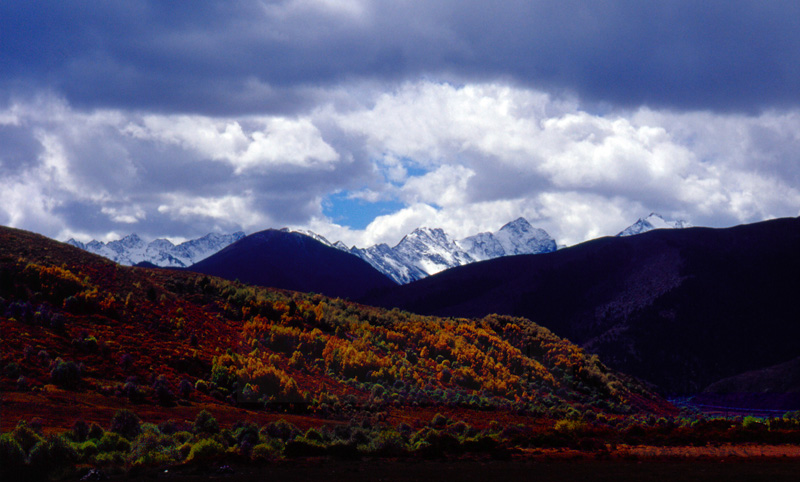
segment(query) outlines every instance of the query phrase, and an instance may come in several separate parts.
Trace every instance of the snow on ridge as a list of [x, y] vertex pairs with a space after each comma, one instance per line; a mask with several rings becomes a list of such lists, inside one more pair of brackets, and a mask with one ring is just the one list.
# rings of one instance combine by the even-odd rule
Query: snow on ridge
[[629, 226], [616, 235], [620, 237], [636, 235], [656, 229], [681, 229], [691, 227], [693, 225], [684, 220], [670, 220], [666, 219], [658, 213], [652, 212], [646, 218], [641, 218], [635, 223]]
[[85, 244], [73, 239], [67, 240], [68, 244], [104, 257], [123, 265], [133, 265], [143, 262], [148, 262], [161, 267], [187, 267], [206, 258], [245, 236], [242, 231], [230, 234], [210, 233], [202, 237], [184, 242], [176, 246], [167, 239], [159, 238], [147, 243], [134, 233], [117, 240], [105, 243], [95, 240]]

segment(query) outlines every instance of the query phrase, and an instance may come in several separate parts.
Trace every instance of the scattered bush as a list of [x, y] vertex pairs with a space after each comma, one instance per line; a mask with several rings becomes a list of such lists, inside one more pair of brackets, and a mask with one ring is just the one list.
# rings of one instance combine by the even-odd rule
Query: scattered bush
[[117, 433], [129, 440], [132, 440], [141, 433], [141, 422], [138, 416], [126, 409], [121, 409], [115, 413], [110, 424], [110, 431]]
[[205, 462], [220, 458], [225, 452], [225, 448], [218, 441], [211, 439], [203, 439], [193, 445], [186, 460], [189, 462]]
[[72, 466], [78, 461], [79, 457], [77, 452], [65, 439], [60, 436], [52, 436], [39, 442], [32, 448], [29, 454], [29, 464], [34, 471], [43, 474], [51, 474], [55, 472], [60, 471]]
[[11, 363], [6, 364], [3, 371], [4, 375], [10, 379], [17, 379], [20, 375], [20, 368], [18, 364], [14, 362], [9, 362]]
[[438, 412], [437, 414], [435, 414], [430, 423], [431, 426], [438, 429], [444, 428], [448, 423], [448, 418]]
[[103, 453], [116, 452], [122, 452], [126, 453], [130, 451], [131, 445], [129, 441], [116, 432], [106, 432], [100, 439], [97, 445], [98, 450]]
[[87, 439], [92, 440], [98, 440], [102, 438], [105, 432], [97, 423], [92, 423], [89, 428], [88, 434], [87, 435]]
[[280, 440], [272, 439], [265, 443], [255, 445], [252, 449], [251, 454], [251, 459], [258, 461], [271, 461], [280, 458], [285, 446]]
[[180, 382], [178, 386], [178, 392], [179, 396], [183, 399], [188, 399], [194, 389], [194, 387], [190, 381], [184, 378]]
[[2, 434], [0, 437], [0, 478], [7, 481], [16, 480], [23, 480], [22, 474], [25, 466], [26, 458], [25, 453], [19, 443], [9, 434]]
[[65, 361], [58, 357], [53, 363], [50, 375], [52, 382], [58, 386], [67, 389], [74, 389], [78, 387], [82, 376], [80, 367], [74, 361]]
[[25, 453], [27, 453], [38, 443], [42, 441], [42, 437], [31, 428], [24, 422], [20, 422], [11, 434], [12, 438], [17, 442]]
[[278, 439], [284, 442], [292, 439], [301, 433], [297, 427], [283, 419], [279, 419], [266, 425], [261, 431], [269, 436], [269, 437]]
[[211, 435], [219, 433], [219, 426], [215, 418], [206, 410], [202, 410], [196, 417], [193, 426], [193, 432], [196, 434], [202, 434]]
[[175, 406], [175, 396], [169, 387], [169, 383], [166, 377], [162, 375], [159, 375], [154, 382], [152, 387], [153, 389], [155, 398], [158, 404], [164, 406]]
[[89, 430], [90, 428], [89, 424], [82, 419], [78, 419], [73, 425], [71, 430], [69, 434], [72, 439], [77, 442], [82, 442], [86, 441], [89, 434]]

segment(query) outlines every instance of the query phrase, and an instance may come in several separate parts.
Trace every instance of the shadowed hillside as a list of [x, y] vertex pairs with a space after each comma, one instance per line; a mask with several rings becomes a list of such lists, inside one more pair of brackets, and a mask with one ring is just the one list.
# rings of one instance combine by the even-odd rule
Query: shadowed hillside
[[246, 237], [187, 269], [192, 271], [255, 285], [300, 291], [321, 293], [329, 296], [355, 299], [367, 295], [370, 291], [385, 289], [395, 285], [393, 281], [356, 256], [325, 245], [305, 235], [277, 230], [266, 230]]
[[800, 355], [797, 342], [800, 330], [800, 219], [790, 218], [725, 229], [694, 228], [681, 230], [658, 230], [631, 237], [599, 239], [548, 254], [502, 258], [450, 270], [366, 300], [370, 303], [441, 316], [483, 316], [490, 313], [524, 316], [585, 347], [590, 352], [598, 353], [610, 366], [658, 384], [665, 392], [692, 393], [721, 378], [787, 361]]

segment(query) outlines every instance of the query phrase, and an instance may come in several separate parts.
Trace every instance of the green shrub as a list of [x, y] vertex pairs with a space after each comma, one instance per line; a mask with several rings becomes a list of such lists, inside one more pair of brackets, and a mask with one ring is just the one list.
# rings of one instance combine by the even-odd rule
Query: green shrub
[[25, 453], [27, 453], [38, 443], [42, 441], [42, 437], [30, 428], [24, 422], [20, 422], [11, 434], [13, 438], [20, 446]]
[[90, 440], [79, 444], [76, 447], [81, 461], [86, 462], [90, 461], [95, 456], [100, 452], [95, 442]]
[[278, 459], [280, 458], [284, 449], [284, 445], [280, 440], [272, 439], [265, 443], [255, 445], [252, 450], [251, 454], [252, 460], [262, 461], [266, 461]]
[[100, 452], [129, 452], [131, 448], [130, 442], [119, 434], [115, 432], [106, 432], [98, 442], [97, 447]]
[[400, 455], [404, 447], [404, 442], [402, 436], [394, 430], [383, 430], [373, 436], [368, 444], [358, 446], [359, 451], [370, 454], [389, 456]]
[[196, 417], [193, 426], [194, 433], [199, 434], [208, 434], [212, 435], [220, 432], [219, 426], [215, 418], [206, 410], [202, 410]]
[[177, 459], [177, 449], [175, 446], [178, 442], [171, 437], [163, 434], [152, 428], [143, 431], [131, 445], [131, 458], [139, 465], [157, 465], [162, 463], [166, 460], [170, 460]]
[[73, 465], [78, 461], [79, 457], [77, 452], [65, 439], [60, 436], [52, 436], [39, 442], [31, 450], [29, 456], [29, 463], [32, 469], [41, 474], [53, 474]]
[[83, 442], [87, 439], [89, 432], [90, 427], [84, 420], [78, 419], [73, 425], [69, 435], [72, 440], [76, 442]]
[[301, 433], [297, 427], [283, 419], [279, 419], [266, 425], [261, 431], [270, 437], [279, 439], [285, 442], [295, 437]]
[[198, 379], [195, 384], [195, 390], [199, 391], [202, 393], [208, 393], [209, 389], [208, 383], [202, 379]]
[[102, 452], [95, 456], [94, 461], [94, 465], [105, 468], [110, 467], [124, 467], [126, 458], [126, 453], [119, 451], [112, 451], [110, 452]]
[[98, 424], [94, 422], [90, 424], [89, 429], [87, 436], [87, 439], [92, 440], [98, 440], [102, 438], [105, 432]]
[[766, 428], [766, 426], [763, 419], [758, 418], [751, 416], [745, 416], [742, 422], [742, 427], [749, 430], [758, 430]]
[[193, 445], [186, 460], [190, 462], [201, 462], [208, 461], [221, 457], [225, 452], [225, 448], [218, 442], [212, 439], [203, 439]]
[[2, 434], [0, 437], [0, 478], [3, 480], [23, 480], [23, 471], [25, 468], [26, 458], [25, 453], [19, 443], [9, 434]]
[[117, 433], [130, 440], [135, 439], [141, 432], [141, 421], [134, 413], [126, 409], [121, 409], [116, 412], [111, 421], [110, 430]]
[[192, 433], [185, 431], [181, 431], [173, 434], [172, 439], [179, 445], [184, 443], [189, 442], [194, 440], [194, 436]]

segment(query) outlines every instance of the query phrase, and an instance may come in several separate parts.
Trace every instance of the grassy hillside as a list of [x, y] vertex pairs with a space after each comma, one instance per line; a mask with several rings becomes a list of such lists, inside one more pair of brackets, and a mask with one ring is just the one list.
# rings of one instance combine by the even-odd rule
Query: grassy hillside
[[663, 409], [667, 405], [630, 379], [608, 370], [598, 359], [525, 319], [491, 316], [478, 320], [433, 318], [362, 306], [323, 296], [257, 288], [190, 273], [123, 267], [80, 251], [28, 233], [3, 229], [0, 256], [0, 310], [3, 314], [3, 389], [46, 390], [49, 385], [84, 392], [126, 397], [135, 402], [173, 404], [180, 398], [212, 399], [233, 405], [330, 414], [357, 406], [376, 410], [387, 407], [440, 405], [481, 409], [505, 407], [534, 414], [564, 415], [571, 410], [622, 413]]
[[[17, 475], [75, 474], [94, 466], [116, 471], [223, 460], [254, 461], [305, 455], [435, 455], [465, 453], [499, 454], [532, 446], [570, 446], [603, 447], [608, 439], [647, 436], [648, 430], [686, 438], [687, 422], [674, 421], [675, 409], [637, 381], [607, 368], [599, 359], [526, 319], [492, 315], [479, 319], [436, 318], [364, 306], [319, 295], [259, 288], [187, 272], [119, 266], [83, 251], [24, 231], [0, 228], [0, 386], [3, 408], [0, 465]], [[630, 430], [631, 424], [645, 424], [648, 429]]]

